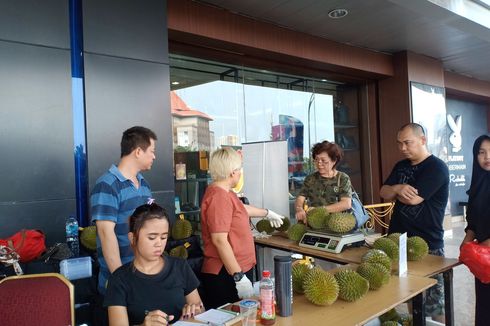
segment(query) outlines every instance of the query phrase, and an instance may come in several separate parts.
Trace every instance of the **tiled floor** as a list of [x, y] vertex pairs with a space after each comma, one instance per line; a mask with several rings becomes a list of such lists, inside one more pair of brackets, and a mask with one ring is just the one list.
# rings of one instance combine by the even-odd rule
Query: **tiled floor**
[[[454, 269], [453, 285], [454, 291], [454, 317], [456, 326], [469, 326], [474, 325], [474, 309], [475, 305], [474, 282], [474, 278], [466, 266], [460, 265]], [[458, 258], [459, 254], [459, 246], [464, 236], [464, 232], [465, 222], [453, 223], [453, 233], [451, 237], [445, 238], [445, 253], [447, 258]]]

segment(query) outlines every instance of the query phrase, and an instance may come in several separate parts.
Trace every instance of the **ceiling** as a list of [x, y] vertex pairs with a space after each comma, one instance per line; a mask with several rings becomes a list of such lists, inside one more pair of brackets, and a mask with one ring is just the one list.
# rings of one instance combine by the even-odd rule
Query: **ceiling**
[[[342, 43], [386, 53], [394, 53], [406, 50], [438, 59], [442, 62], [445, 70], [482, 80], [490, 81], [490, 10], [469, 0], [324, 0], [207, 0], [201, 1], [230, 11], [297, 31], [321, 37]], [[336, 8], [345, 8], [350, 13], [342, 19], [332, 19], [328, 17], [328, 12]]]

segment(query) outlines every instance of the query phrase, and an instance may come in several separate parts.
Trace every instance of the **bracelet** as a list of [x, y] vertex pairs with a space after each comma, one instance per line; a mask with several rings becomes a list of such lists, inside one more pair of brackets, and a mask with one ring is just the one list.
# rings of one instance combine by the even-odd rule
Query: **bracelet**
[[266, 211], [266, 215], [263, 217], [267, 217], [269, 215], [269, 211], [266, 207], [265, 209]]

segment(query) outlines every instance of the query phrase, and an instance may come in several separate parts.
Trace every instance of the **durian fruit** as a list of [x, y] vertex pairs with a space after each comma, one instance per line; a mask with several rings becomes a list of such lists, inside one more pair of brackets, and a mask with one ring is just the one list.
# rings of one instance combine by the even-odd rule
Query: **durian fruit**
[[169, 251], [169, 255], [175, 257], [186, 259], [188, 258], [188, 253], [187, 249], [185, 245], [181, 245], [173, 248]]
[[310, 266], [306, 264], [298, 263], [297, 263], [292, 266], [292, 281], [293, 291], [300, 294], [304, 293], [303, 283], [307, 272], [310, 270]]
[[429, 249], [427, 242], [422, 238], [418, 236], [412, 236], [407, 239], [407, 260], [412, 261], [418, 261], [422, 259], [427, 256]]
[[300, 222], [298, 222], [290, 227], [288, 230], [288, 238], [294, 241], [300, 241], [304, 233], [306, 233], [307, 229], [306, 225]]
[[339, 271], [335, 273], [335, 279], [337, 280], [339, 287], [339, 298], [351, 302], [355, 301], [361, 298], [368, 292], [369, 288], [369, 282], [355, 271], [349, 269], [345, 269]]
[[96, 239], [97, 233], [95, 224], [94, 225], [83, 228], [83, 229], [80, 235], [80, 241], [85, 248], [89, 250], [94, 251], [97, 249]]
[[356, 219], [351, 213], [339, 212], [330, 214], [326, 227], [333, 232], [340, 233], [345, 233], [350, 231], [355, 228], [356, 223]]
[[396, 321], [388, 320], [390, 321], [386, 321], [381, 324], [381, 326], [399, 326], [398, 322]]
[[400, 316], [395, 308], [392, 308], [387, 312], [381, 315], [379, 318], [382, 323], [388, 321], [398, 321], [400, 318]]
[[289, 217], [285, 217], [282, 219], [283, 223], [280, 227], [276, 228], [277, 231], [284, 232], [288, 230], [291, 224], [290, 221]]
[[382, 286], [388, 283], [390, 279], [390, 271], [386, 267], [381, 264], [377, 263], [363, 263], [358, 266], [356, 271], [363, 277], [369, 281], [369, 290], [377, 290]]
[[321, 207], [316, 207], [309, 210], [308, 209], [307, 216], [307, 221], [309, 226], [313, 229], [322, 229], [326, 227], [325, 222], [328, 213], [325, 208]]
[[322, 305], [320, 306], [330, 305], [336, 301], [339, 293], [339, 287], [337, 282], [332, 274], [323, 270], [319, 267], [315, 267], [307, 272], [304, 278], [303, 287], [306, 298], [311, 302], [316, 305]]
[[398, 246], [399, 242], [399, 238], [401, 234], [402, 233], [392, 233], [387, 235], [387, 238], [391, 240], [397, 244]]
[[413, 324], [413, 319], [412, 315], [408, 314], [404, 313], [406, 314], [401, 314], [399, 319], [398, 322], [403, 326], [412, 326]]
[[385, 267], [390, 271], [391, 271], [392, 263], [391, 259], [388, 256], [384, 251], [377, 249], [370, 249], [362, 256], [361, 261], [364, 262], [373, 263], [377, 263], [381, 264]]
[[256, 223], [256, 228], [258, 232], [265, 232], [268, 234], [272, 234], [274, 231], [275, 230], [273, 226], [272, 227], [270, 223], [268, 220], [264, 219], [261, 220]]
[[193, 231], [191, 223], [189, 221], [185, 220], [183, 214], [181, 214], [179, 218], [175, 222], [172, 227], [172, 232], [171, 230], [172, 238], [176, 240], [180, 240], [185, 239], [191, 236]]
[[373, 247], [376, 249], [382, 250], [383, 251], [390, 257], [392, 261], [398, 261], [399, 255], [399, 249], [397, 244], [396, 244], [391, 240], [385, 237], [381, 237], [383, 238], [379, 238], [373, 243]]

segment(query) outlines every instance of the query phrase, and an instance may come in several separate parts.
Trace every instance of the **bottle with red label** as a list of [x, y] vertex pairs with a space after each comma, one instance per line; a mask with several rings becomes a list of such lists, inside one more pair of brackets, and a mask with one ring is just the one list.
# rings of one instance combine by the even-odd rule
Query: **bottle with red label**
[[267, 270], [264, 270], [262, 274], [262, 278], [260, 282], [260, 308], [261, 314], [260, 316], [261, 324], [266, 325], [273, 325], [276, 319], [275, 310], [275, 303], [274, 286], [273, 282], [270, 277], [271, 273]]

